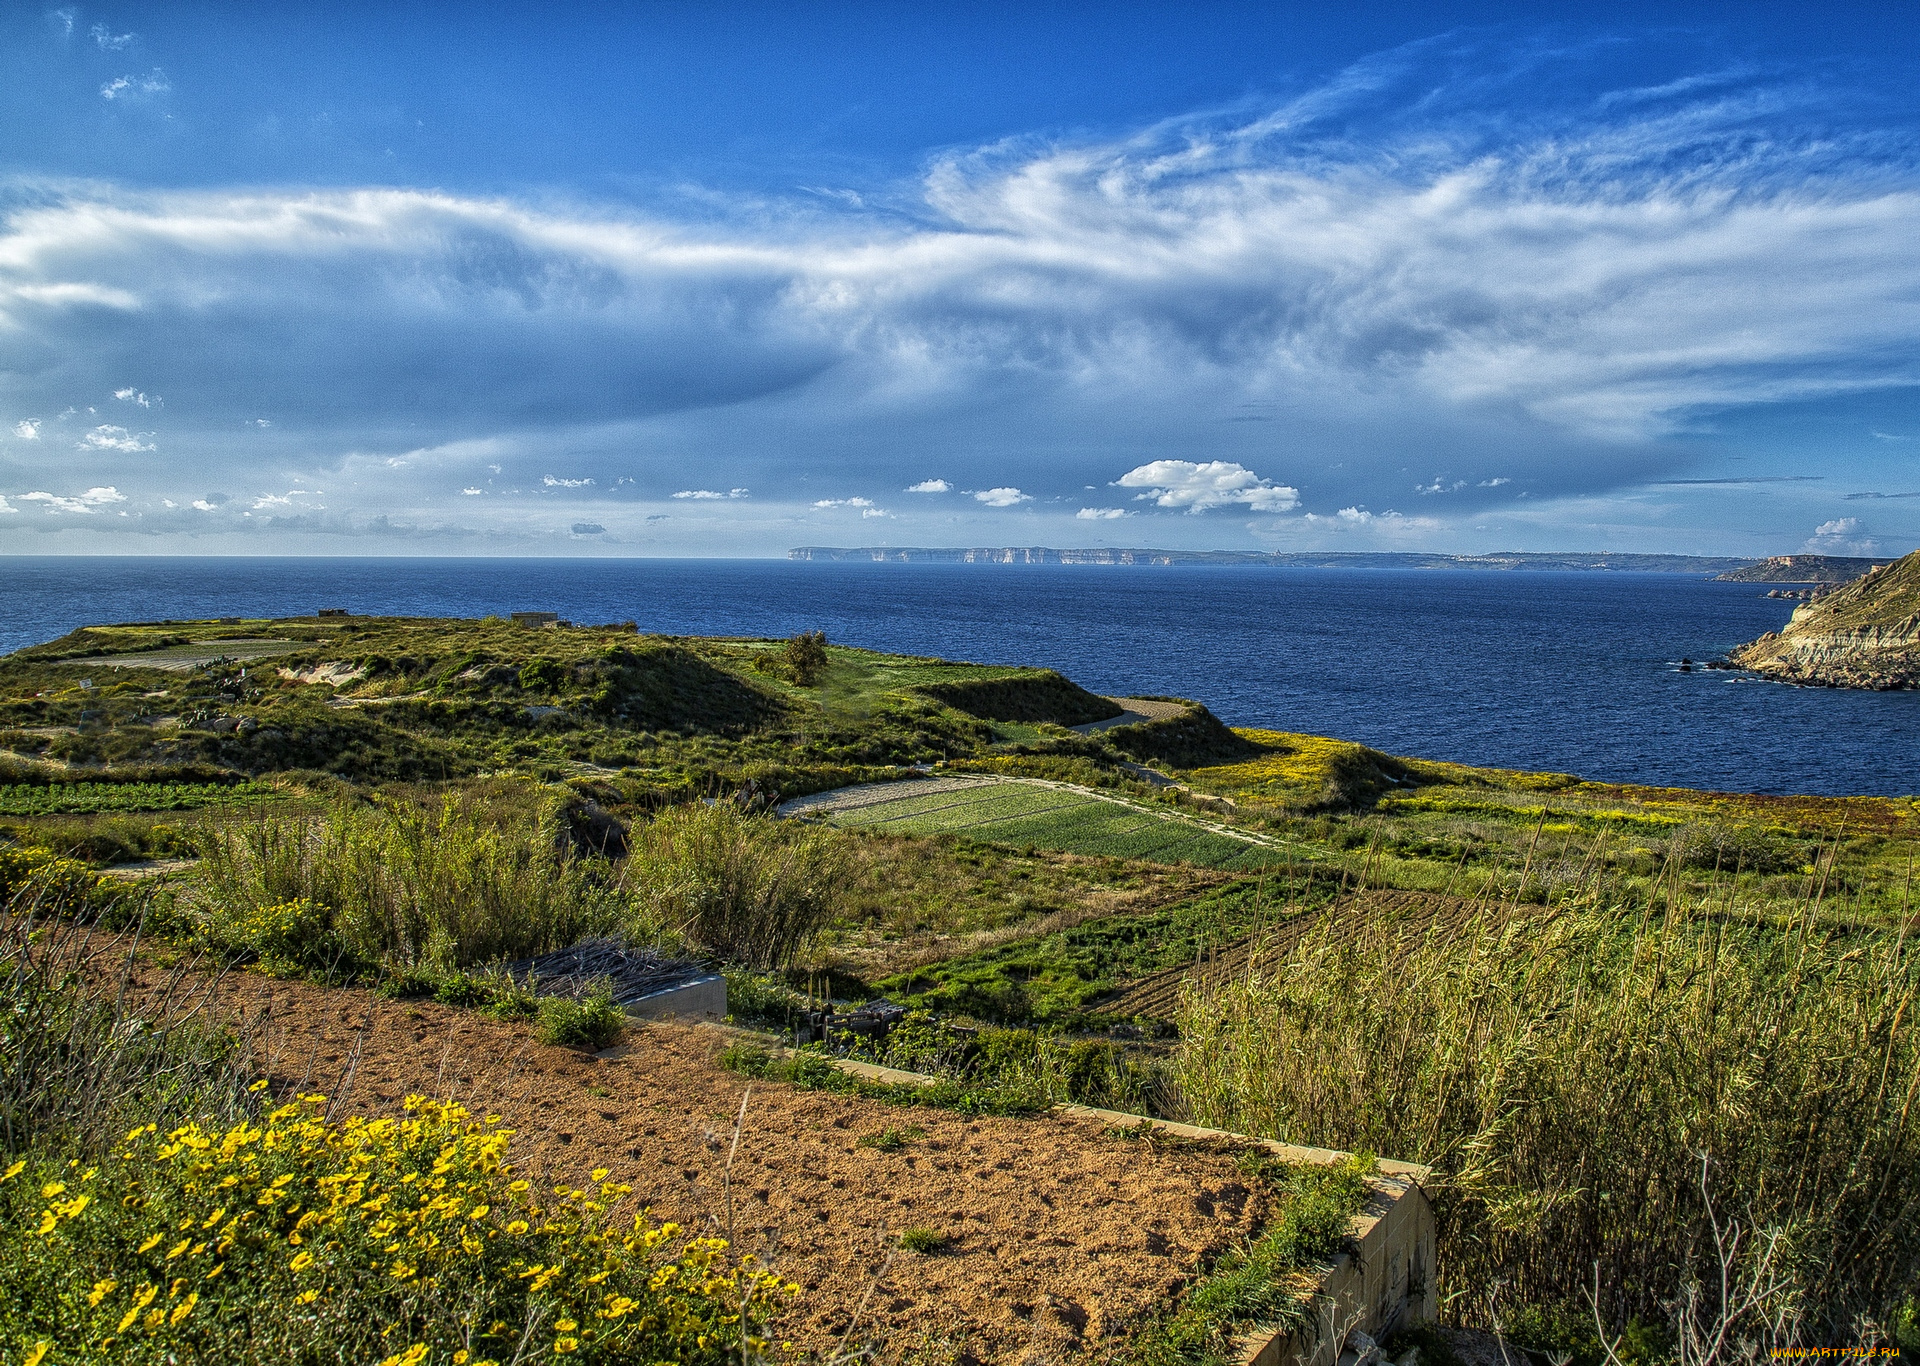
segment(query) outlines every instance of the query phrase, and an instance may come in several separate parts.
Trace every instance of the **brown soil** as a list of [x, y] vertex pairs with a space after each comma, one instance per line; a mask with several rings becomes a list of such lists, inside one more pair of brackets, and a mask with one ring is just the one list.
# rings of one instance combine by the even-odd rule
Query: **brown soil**
[[1548, 913], [1544, 906], [1503, 907], [1476, 900], [1421, 892], [1379, 889], [1342, 897], [1320, 912], [1297, 912], [1268, 930], [1222, 945], [1198, 962], [1140, 978], [1115, 997], [1098, 1003], [1098, 1009], [1118, 1015], [1173, 1020], [1187, 987], [1224, 982], [1258, 964], [1286, 956], [1311, 936], [1332, 946], [1350, 941], [1365, 927], [1391, 926], [1408, 947], [1430, 931], [1454, 929], [1476, 914]]
[[[1254, 1231], [1269, 1214], [1266, 1197], [1242, 1184], [1228, 1151], [1117, 1138], [1088, 1120], [975, 1118], [753, 1082], [732, 1183], [735, 1246], [765, 1255], [805, 1292], [780, 1328], [798, 1347], [832, 1350], [866, 1298], [854, 1337], [880, 1342], [882, 1360], [1022, 1362], [1103, 1355], [1136, 1317], [1164, 1303], [1208, 1258]], [[389, 1002], [367, 994], [239, 973], [220, 981], [210, 1007], [251, 1016], [260, 1066], [279, 1090], [323, 1091], [351, 1113], [391, 1113], [410, 1092], [451, 1097], [514, 1128], [513, 1163], [529, 1179], [583, 1181], [592, 1167], [609, 1167], [661, 1218], [725, 1233], [727, 1154], [747, 1082], [715, 1062], [729, 1035], [717, 1028], [653, 1023], [630, 1029], [622, 1046], [597, 1057], [539, 1044], [527, 1027], [428, 1002]], [[901, 1230], [928, 1225], [953, 1240], [941, 1255], [888, 1254]], [[889, 1126], [924, 1130], [904, 1151], [884, 1154], [856, 1142]], [[160, 991], [167, 975], [149, 965], [137, 979], [141, 990]]]

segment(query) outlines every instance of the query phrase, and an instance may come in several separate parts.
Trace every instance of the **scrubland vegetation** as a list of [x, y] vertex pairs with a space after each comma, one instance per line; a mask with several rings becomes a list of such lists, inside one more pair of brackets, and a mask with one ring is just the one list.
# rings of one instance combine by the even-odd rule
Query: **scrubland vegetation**
[[[1227, 729], [1204, 711], [1087, 736], [1062, 728], [1112, 708], [1048, 672], [901, 658], [806, 642], [666, 640], [615, 627], [531, 632], [506, 624], [349, 620], [222, 627], [291, 644], [275, 657], [206, 662], [208, 625], [94, 630], [0, 661], [0, 890], [14, 907], [1, 1119], [15, 1176], [0, 1185], [0, 1263], [15, 1280], [56, 1246], [108, 1269], [46, 1275], [52, 1297], [0, 1313], [16, 1355], [56, 1320], [100, 1340], [151, 1289], [114, 1351], [203, 1353], [266, 1322], [297, 1360], [326, 1332], [391, 1331], [368, 1360], [422, 1343], [508, 1360], [525, 1339], [624, 1360], [683, 1348], [627, 1333], [644, 1319], [739, 1345], [721, 1309], [763, 1282], [590, 1190], [518, 1215], [494, 1128], [429, 1106], [386, 1129], [246, 1090], [232, 1038], [198, 1026], [127, 1029], [108, 995], [82, 989], [67, 929], [28, 949], [22, 910], [141, 933], [217, 962], [528, 1017], [554, 1041], [592, 1047], [620, 1025], [609, 1001], [542, 1002], [498, 965], [605, 933], [700, 957], [727, 970], [736, 1016], [783, 1030], [812, 997], [892, 997], [914, 1012], [871, 1059], [940, 1076], [937, 1087], [887, 1087], [746, 1044], [728, 1054], [742, 1074], [911, 1105], [1018, 1116], [1068, 1100], [1434, 1165], [1447, 1312], [1585, 1365], [1603, 1357], [1595, 1317], [1649, 1363], [1750, 1288], [1737, 1330], [1753, 1343], [1920, 1342], [1920, 1068], [1911, 877], [1920, 817], [1912, 800], [1777, 798], [1636, 788], [1390, 756], [1327, 738]], [[272, 1131], [303, 1213], [339, 1216], [324, 1285], [257, 1247], [227, 1259], [223, 1297], [195, 1287], [147, 1227], [214, 1213], [182, 1153], [255, 1153]], [[330, 1203], [341, 1171], [423, 1176], [426, 1147], [456, 1151], [481, 1224], [374, 1288], [389, 1242]], [[1323, 1228], [1287, 1254], [1256, 1242], [1131, 1340], [1137, 1361], [1209, 1361], [1233, 1323], [1279, 1314], [1259, 1289], [1330, 1237]], [[774, 820], [773, 802], [942, 762], [952, 771], [1046, 782], [914, 795], [822, 823]], [[1222, 954], [1239, 967], [1195, 979], [1172, 1024], [1115, 1013], [1129, 982]], [[642, 1269], [671, 1254], [706, 1296], [606, 1318], [616, 1294], [644, 1306]], [[574, 1241], [625, 1267], [585, 1290], [499, 1270], [560, 1264]], [[1459, 911], [1418, 924], [1346, 913], [1386, 888], [1426, 893]], [[165, 855], [192, 865], [145, 885], [102, 876], [102, 866]], [[120, 1205], [132, 1163], [156, 1173], [151, 1206]], [[1296, 916], [1324, 926], [1263, 954], [1263, 934]], [[205, 1279], [225, 1218], [181, 1253]], [[110, 664], [159, 649], [176, 668]], [[339, 1326], [353, 1296], [370, 1305], [366, 1324]]]

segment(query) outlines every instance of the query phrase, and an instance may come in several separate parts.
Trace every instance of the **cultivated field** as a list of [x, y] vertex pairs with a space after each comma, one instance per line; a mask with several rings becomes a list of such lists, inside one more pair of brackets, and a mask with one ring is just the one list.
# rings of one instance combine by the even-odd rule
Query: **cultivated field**
[[816, 816], [844, 829], [915, 835], [957, 834], [996, 844], [1052, 849], [1077, 854], [1242, 871], [1288, 861], [1288, 851], [1281, 841], [1195, 819], [1173, 810], [1160, 810], [1062, 784], [1010, 779], [944, 780], [864, 785], [787, 803], [782, 814]]

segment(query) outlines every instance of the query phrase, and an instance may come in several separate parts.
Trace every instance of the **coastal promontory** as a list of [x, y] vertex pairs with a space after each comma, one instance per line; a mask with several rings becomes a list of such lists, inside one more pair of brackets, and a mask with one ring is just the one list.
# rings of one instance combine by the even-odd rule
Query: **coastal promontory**
[[1796, 609], [1782, 631], [1769, 633], [1730, 654], [1733, 664], [1782, 681], [1811, 685], [1885, 690], [1920, 687], [1920, 551], [1887, 565], [1876, 567], [1860, 578]]

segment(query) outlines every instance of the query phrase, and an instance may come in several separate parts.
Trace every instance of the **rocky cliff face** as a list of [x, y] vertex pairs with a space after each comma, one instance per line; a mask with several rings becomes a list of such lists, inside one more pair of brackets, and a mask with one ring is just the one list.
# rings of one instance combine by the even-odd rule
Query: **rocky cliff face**
[[1795, 610], [1787, 625], [1731, 653], [1733, 664], [1785, 681], [1812, 685], [1874, 689], [1920, 688], [1920, 551], [1889, 565], [1877, 567], [1861, 578]]

